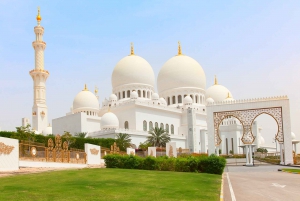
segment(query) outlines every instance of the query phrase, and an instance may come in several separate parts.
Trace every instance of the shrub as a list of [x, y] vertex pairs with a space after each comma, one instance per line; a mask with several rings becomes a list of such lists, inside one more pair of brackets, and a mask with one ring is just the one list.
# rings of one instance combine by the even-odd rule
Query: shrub
[[199, 171], [202, 172], [213, 174], [222, 174], [224, 170], [226, 163], [226, 159], [222, 157], [214, 156], [216, 155], [212, 155], [206, 158], [203, 157], [199, 162]]
[[165, 156], [161, 157], [153, 158], [155, 157], [150, 157], [142, 158], [138, 156], [128, 155], [123, 156], [121, 155], [106, 155], [104, 157], [107, 168], [114, 168], [137, 169], [152, 170], [167, 171], [190, 172], [203, 172], [213, 174], [222, 174], [225, 167], [226, 161], [224, 158], [212, 155], [213, 156], [192, 157], [194, 156], [183, 158], [169, 158]]
[[155, 170], [156, 164], [156, 158], [154, 157], [149, 156], [145, 158], [144, 158], [142, 166], [142, 169], [149, 170]]

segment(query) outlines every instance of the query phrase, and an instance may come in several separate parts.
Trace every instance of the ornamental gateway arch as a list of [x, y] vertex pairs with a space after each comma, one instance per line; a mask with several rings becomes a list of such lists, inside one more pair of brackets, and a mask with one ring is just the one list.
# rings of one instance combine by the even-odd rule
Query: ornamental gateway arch
[[278, 126], [278, 131], [276, 135], [276, 139], [280, 145], [280, 164], [284, 165], [293, 164], [291, 130], [289, 100], [287, 96], [279, 96], [281, 97], [276, 97], [242, 100], [236, 100], [225, 102], [221, 102], [211, 103], [207, 105], [208, 146], [208, 150], [209, 154], [219, 153], [219, 147], [222, 141], [219, 132], [219, 126], [225, 117], [235, 117], [240, 121], [243, 127], [243, 135], [241, 139], [246, 148], [246, 165], [252, 165], [252, 154], [253, 144], [255, 137], [252, 133], [252, 125], [257, 116], [263, 114], [267, 114], [274, 118]]

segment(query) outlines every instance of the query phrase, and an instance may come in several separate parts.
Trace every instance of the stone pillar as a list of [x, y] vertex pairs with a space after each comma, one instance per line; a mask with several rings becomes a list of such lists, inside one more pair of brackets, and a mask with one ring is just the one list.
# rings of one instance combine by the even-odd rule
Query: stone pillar
[[219, 151], [220, 149], [218, 145], [216, 148], [216, 153], [217, 151], [216, 155], [219, 156]]
[[252, 158], [253, 146], [251, 145], [249, 145], [249, 151], [250, 161], [250, 165], [253, 165], [253, 156]]
[[248, 152], [249, 154], [248, 145], [245, 145], [245, 149], [246, 159], [246, 165], [249, 165], [249, 155]]
[[280, 164], [283, 165], [284, 165], [283, 154], [283, 144], [282, 143], [278, 144], [280, 145]]

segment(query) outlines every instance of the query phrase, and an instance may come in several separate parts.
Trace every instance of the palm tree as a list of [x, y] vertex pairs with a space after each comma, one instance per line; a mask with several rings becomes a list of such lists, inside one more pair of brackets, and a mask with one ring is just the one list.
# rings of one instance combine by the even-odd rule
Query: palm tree
[[161, 146], [165, 147], [167, 142], [168, 142], [172, 139], [170, 139], [170, 135], [162, 128], [155, 127], [155, 128], [149, 131], [150, 136], [147, 137], [147, 142], [148, 142], [154, 146]]
[[87, 134], [87, 132], [78, 132], [80, 133], [75, 133], [75, 136], [79, 138], [85, 138], [85, 137]]
[[127, 134], [120, 133], [116, 135], [116, 141], [117, 145], [120, 149], [122, 151], [126, 151], [127, 148], [131, 146], [131, 141], [130, 136], [131, 135]]

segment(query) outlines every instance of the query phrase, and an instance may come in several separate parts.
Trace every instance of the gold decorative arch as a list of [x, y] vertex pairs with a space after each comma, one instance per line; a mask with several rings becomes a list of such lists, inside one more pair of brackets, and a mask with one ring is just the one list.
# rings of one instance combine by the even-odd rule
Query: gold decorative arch
[[283, 128], [282, 121], [282, 108], [280, 107], [276, 107], [272, 108], [264, 108], [245, 110], [226, 111], [220, 112], [215, 112], [214, 115], [214, 127], [215, 141], [215, 145], [218, 146], [220, 145], [222, 141], [219, 134], [219, 126], [225, 117], [232, 116], [238, 119], [241, 123], [243, 127], [243, 134], [242, 139], [241, 139], [244, 144], [251, 144], [255, 141], [255, 137], [252, 133], [252, 125], [254, 121], [259, 115], [263, 114], [267, 114], [274, 118], [277, 123], [278, 127], [278, 131], [276, 135], [276, 140], [278, 140], [278, 142], [284, 142]]

